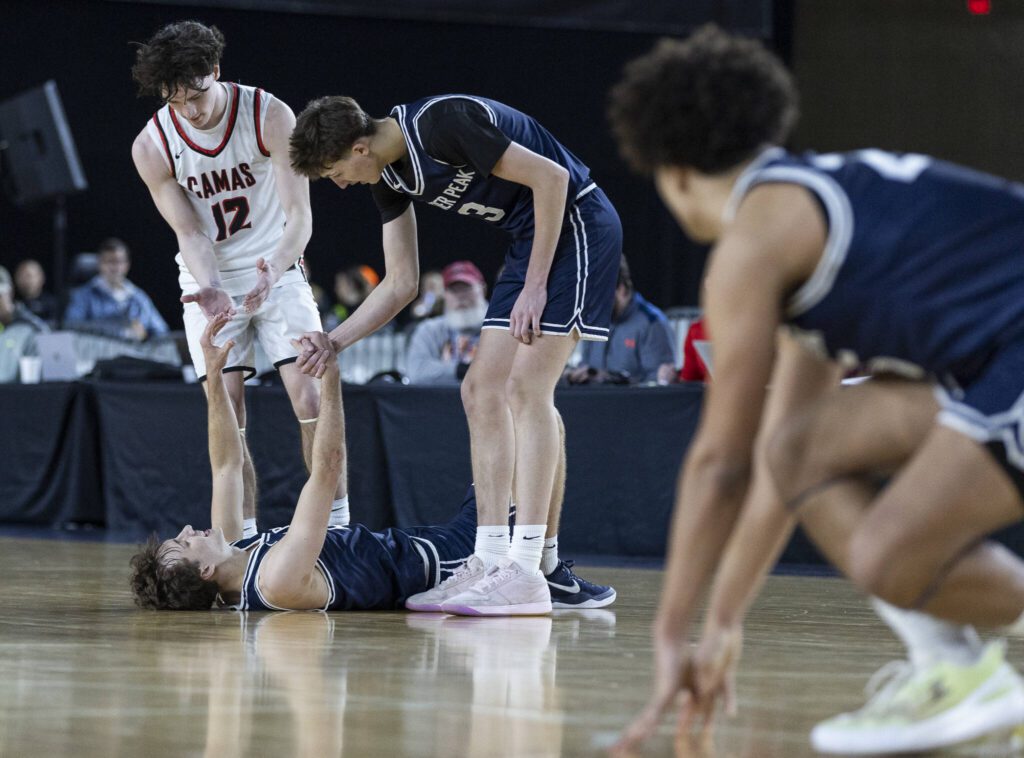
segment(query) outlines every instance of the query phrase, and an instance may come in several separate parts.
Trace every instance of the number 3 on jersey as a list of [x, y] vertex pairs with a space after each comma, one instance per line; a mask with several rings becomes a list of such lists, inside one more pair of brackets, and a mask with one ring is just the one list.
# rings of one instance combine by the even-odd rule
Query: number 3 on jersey
[[[242, 196], [240, 197], [228, 198], [212, 205], [212, 211], [218, 232], [215, 242], [221, 242], [243, 229], [248, 229], [252, 227], [249, 217], [250, 210], [247, 198]], [[229, 223], [225, 223], [227, 214], [231, 214]]]

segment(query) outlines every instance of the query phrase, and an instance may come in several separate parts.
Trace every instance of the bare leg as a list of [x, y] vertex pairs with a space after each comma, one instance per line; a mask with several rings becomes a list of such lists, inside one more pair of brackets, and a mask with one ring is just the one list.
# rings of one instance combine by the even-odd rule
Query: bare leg
[[[310, 470], [313, 441], [315, 434], [320, 398], [319, 381], [298, 371], [293, 363], [279, 366], [279, 371], [296, 416], [300, 423], [300, 430], [303, 459], [308, 472]], [[347, 493], [347, 456], [345, 456], [334, 499], [343, 498]]]
[[878, 379], [853, 387], [838, 387], [805, 411], [782, 423], [767, 447], [767, 458], [778, 492], [799, 518], [802, 526], [834, 565], [846, 574], [849, 568], [849, 541], [867, 506], [878, 492], [877, 477], [894, 471], [906, 461], [920, 445], [934, 422], [937, 406], [930, 385], [914, 382]]
[[508, 523], [508, 508], [515, 465], [515, 432], [505, 392], [505, 387], [518, 344], [505, 330], [484, 330], [471, 366], [462, 384], [461, 393], [470, 431], [472, 469], [478, 505], [478, 525], [483, 526], [502, 526]]
[[850, 572], [854, 581], [864, 589], [900, 607], [923, 609], [954, 621], [988, 627], [1007, 625], [1016, 620], [1024, 609], [1024, 563], [993, 544], [977, 545], [990, 533], [1021, 520], [1021, 497], [1005, 472], [981, 445], [956, 431], [936, 425], [920, 449], [889, 486], [875, 500], [851, 538]]
[[546, 538], [551, 538], [557, 535], [559, 530], [560, 518], [565, 492], [565, 486], [567, 470], [566, 460], [565, 427], [561, 416], [556, 409], [555, 413], [559, 435], [559, 445], [558, 458], [548, 511]]
[[257, 519], [258, 484], [253, 463], [247, 442], [245, 433], [242, 433], [243, 463], [243, 519]]
[[556, 481], [556, 473], [563, 448], [559, 427], [559, 418], [553, 402], [554, 388], [577, 341], [575, 336], [545, 336], [518, 350], [508, 379], [507, 392], [515, 429], [515, 464], [519, 501], [517, 505], [517, 522], [528, 524], [546, 524]]
[[[561, 511], [564, 500], [567, 467], [566, 462], [565, 431], [564, 422], [556, 408], [556, 414], [559, 433], [559, 454], [549, 508], [545, 537], [549, 539], [558, 535]], [[519, 497], [516, 488], [516, 479], [513, 473], [512, 498], [513, 502], [517, 502]]]
[[[801, 523], [830, 560], [861, 587], [899, 606], [916, 608], [954, 622], [999, 627], [1015, 621], [1024, 609], [1024, 562], [995, 542], [979, 542], [993, 530], [1020, 519], [1019, 496], [988, 452], [966, 437], [933, 425], [937, 407], [927, 385], [878, 381], [839, 391], [783, 429], [772, 448], [771, 465], [782, 497], [797, 507]], [[890, 487], [879, 495], [879, 483], [869, 475], [894, 470], [913, 456]]]

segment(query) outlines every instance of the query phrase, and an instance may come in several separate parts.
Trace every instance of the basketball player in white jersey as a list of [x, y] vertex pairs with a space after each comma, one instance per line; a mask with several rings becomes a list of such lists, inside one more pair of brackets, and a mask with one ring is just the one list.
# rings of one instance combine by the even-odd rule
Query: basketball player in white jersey
[[[184, 324], [191, 356], [200, 380], [205, 380], [205, 362], [199, 341], [209, 319], [223, 311], [233, 316], [221, 334], [235, 344], [223, 371], [242, 434], [245, 426], [244, 381], [255, 374], [254, 342], [257, 338], [270, 361], [278, 369], [300, 425], [304, 458], [308, 468], [319, 404], [319, 382], [295, 369], [296, 351], [289, 340], [320, 329], [319, 313], [301, 267], [301, 257], [312, 230], [307, 180], [291, 171], [287, 144], [296, 120], [290, 107], [261, 89], [220, 81], [220, 58], [226, 42], [219, 30], [191, 20], [166, 25], [138, 49], [132, 73], [141, 94], [159, 97], [164, 103], [133, 142], [132, 157], [158, 209], [177, 237]], [[245, 445], [245, 533], [255, 533], [255, 474]], [[341, 471], [331, 523], [347, 524], [348, 512], [345, 471]]]

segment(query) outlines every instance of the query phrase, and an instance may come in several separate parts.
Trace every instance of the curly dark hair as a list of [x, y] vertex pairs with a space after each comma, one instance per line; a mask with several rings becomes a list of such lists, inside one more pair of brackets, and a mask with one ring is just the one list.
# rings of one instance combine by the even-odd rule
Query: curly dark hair
[[216, 582], [202, 578], [198, 562], [181, 560], [168, 564], [160, 562], [160, 550], [162, 543], [154, 533], [130, 562], [133, 570], [130, 583], [136, 604], [143, 608], [162, 610], [210, 610], [219, 592]]
[[369, 116], [354, 99], [344, 96], [327, 96], [311, 101], [298, 116], [290, 141], [290, 156], [292, 168], [298, 173], [310, 179], [319, 179], [322, 171], [344, 156], [356, 140], [377, 133], [377, 121]]
[[214, 26], [207, 26], [197, 21], [190, 20], [171, 23], [158, 30], [149, 41], [138, 45], [135, 63], [132, 68], [132, 76], [138, 87], [138, 96], [166, 97], [179, 89], [201, 89], [198, 85], [211, 73], [220, 60], [226, 44], [223, 34]]
[[660, 166], [689, 166], [708, 174], [716, 174], [742, 163], [765, 145], [784, 143], [798, 118], [798, 95], [791, 76], [780, 60], [757, 41], [728, 34], [709, 23], [685, 40], [662, 39], [650, 52], [626, 65], [622, 80], [610, 91], [608, 116], [622, 154], [636, 171], [647, 173]]

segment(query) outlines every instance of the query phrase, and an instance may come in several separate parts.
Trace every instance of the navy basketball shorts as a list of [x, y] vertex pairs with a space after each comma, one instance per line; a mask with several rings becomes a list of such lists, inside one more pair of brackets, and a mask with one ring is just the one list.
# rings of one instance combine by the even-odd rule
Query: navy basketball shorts
[[[547, 302], [541, 318], [542, 334], [565, 335], [577, 332], [581, 339], [603, 341], [608, 339], [612, 308], [622, 249], [622, 228], [617, 212], [601, 189], [591, 184], [592, 189], [584, 190], [569, 208], [548, 277], [547, 288]], [[533, 241], [532, 236], [514, 239], [505, 259], [505, 268], [494, 288], [482, 329], [509, 329], [511, 311], [524, 285]]]
[[1011, 477], [1022, 497], [1024, 497], [1024, 339], [1018, 339], [999, 349], [978, 376], [963, 389], [951, 390], [941, 385], [936, 385], [936, 395], [940, 404], [939, 423], [960, 432], [984, 445]]
[[460, 511], [453, 520], [444, 525], [404, 528], [400, 530], [410, 536], [426, 562], [428, 582], [427, 588], [435, 586], [449, 577], [474, 552], [477, 526], [477, 516], [475, 490], [471, 485]]

